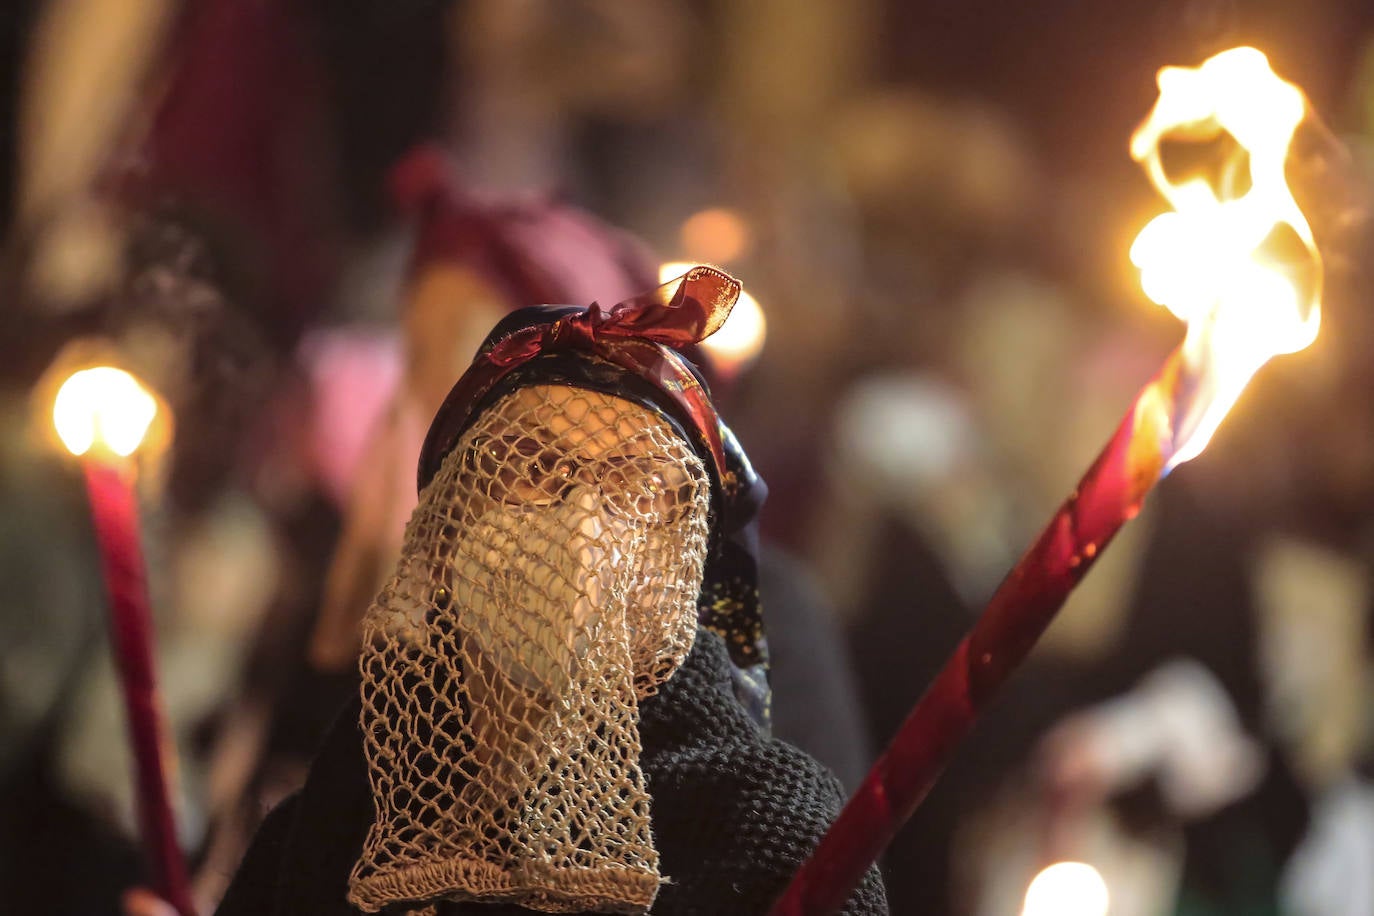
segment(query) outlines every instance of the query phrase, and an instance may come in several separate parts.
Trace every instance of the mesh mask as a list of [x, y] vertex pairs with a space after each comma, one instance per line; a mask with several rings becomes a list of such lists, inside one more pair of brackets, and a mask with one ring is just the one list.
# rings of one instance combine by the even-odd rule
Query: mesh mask
[[350, 901], [365, 910], [438, 898], [509, 902], [545, 912], [646, 912], [661, 881], [650, 828], [650, 801], [639, 765], [638, 702], [671, 676], [692, 646], [708, 538], [709, 482], [700, 458], [668, 422], [649, 408], [599, 391], [537, 383], [503, 394], [471, 423], [443, 459], [408, 526], [398, 571], [375, 601], [364, 623], [362, 727], [377, 816], [350, 880]]
[[544, 306], [521, 309], [499, 322], [480, 349], [471, 367], [455, 384], [433, 421], [420, 456], [418, 477], [421, 490], [427, 486], [464, 431], [498, 393], [509, 389], [516, 382], [562, 384], [604, 392], [652, 407], [668, 418], [705, 463], [712, 488], [712, 532], [698, 604], [700, 625], [723, 636], [730, 654], [736, 696], [750, 716], [766, 730], [769, 719], [768, 656], [757, 587], [757, 513], [768, 491], [739, 444], [717, 414], [701, 374], [684, 355], [723, 324], [740, 290], [739, 283], [714, 267], [698, 266], [663, 286], [609, 307]]

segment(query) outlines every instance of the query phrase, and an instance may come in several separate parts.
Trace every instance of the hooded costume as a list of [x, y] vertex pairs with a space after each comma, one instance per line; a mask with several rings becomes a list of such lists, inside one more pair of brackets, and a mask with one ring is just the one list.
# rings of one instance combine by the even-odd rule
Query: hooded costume
[[[500, 323], [434, 419], [420, 462], [421, 502], [408, 527], [402, 560], [365, 621], [360, 704], [333, 730], [302, 792], [268, 817], [221, 906], [220, 913], [410, 912], [496, 914], [530, 912], [751, 914], [765, 912], [842, 806], [836, 779], [801, 752], [768, 736], [767, 653], [759, 614], [753, 521], [765, 491], [690, 365], [676, 351], [719, 328], [739, 291], [738, 283], [712, 268], [696, 268], [678, 281], [609, 309], [543, 308], [520, 311]], [[881, 883], [873, 869], [844, 912], [886, 913]]]

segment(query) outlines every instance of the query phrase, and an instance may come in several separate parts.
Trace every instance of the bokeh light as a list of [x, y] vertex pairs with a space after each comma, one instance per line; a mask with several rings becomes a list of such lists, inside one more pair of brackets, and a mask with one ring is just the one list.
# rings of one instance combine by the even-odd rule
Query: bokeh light
[[59, 389], [53, 405], [53, 421], [59, 436], [72, 454], [79, 456], [99, 447], [123, 458], [137, 450], [157, 413], [156, 399], [129, 373], [112, 367], [102, 366], [79, 371], [71, 375]]
[[1109, 893], [1106, 883], [1098, 871], [1090, 865], [1079, 862], [1059, 862], [1044, 869], [1033, 879], [1027, 891], [1021, 916], [1106, 916], [1109, 908]]

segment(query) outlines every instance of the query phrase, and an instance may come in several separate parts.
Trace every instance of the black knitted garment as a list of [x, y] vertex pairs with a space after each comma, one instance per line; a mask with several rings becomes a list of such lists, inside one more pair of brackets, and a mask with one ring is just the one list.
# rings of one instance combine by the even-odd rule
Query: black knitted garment
[[[641, 704], [642, 766], [652, 799], [652, 826], [665, 882], [651, 911], [656, 916], [753, 916], [765, 913], [840, 809], [843, 799], [838, 780], [806, 754], [779, 740], [763, 736], [734, 696], [729, 658], [721, 637], [700, 628], [688, 659], [658, 693]], [[354, 704], [336, 724], [302, 791], [273, 812], [263, 824], [217, 912], [223, 916], [274, 914], [278, 916], [354, 916], [345, 899], [348, 873], [360, 849], [373, 813]], [[877, 868], [872, 868], [842, 912], [848, 916], [876, 916], [889, 912]], [[515, 906], [447, 903], [438, 908], [446, 916], [527, 916], [532, 912]]]
[[[656, 696], [642, 703], [640, 733], [644, 748], [641, 761], [651, 793], [653, 834], [661, 856], [660, 870], [670, 882], [661, 887], [653, 909], [655, 916], [699, 916], [703, 914], [764, 914], [838, 813], [845, 799], [837, 778], [806, 754], [781, 740], [763, 737], [733, 695], [729, 660], [720, 637], [700, 630], [689, 659]], [[881, 880], [874, 867], [842, 912], [856, 915], [888, 912]]]

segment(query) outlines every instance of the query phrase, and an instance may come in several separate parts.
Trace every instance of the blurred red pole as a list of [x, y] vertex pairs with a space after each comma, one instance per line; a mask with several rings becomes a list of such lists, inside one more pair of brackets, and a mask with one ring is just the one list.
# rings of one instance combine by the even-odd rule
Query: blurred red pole
[[167, 778], [171, 751], [163, 729], [153, 653], [154, 641], [131, 464], [123, 466], [87, 456], [82, 462], [105, 584], [109, 595], [112, 643], [125, 705], [134, 757], [139, 821], [146, 856], [153, 871], [155, 890], [183, 916], [194, 916], [189, 880], [178, 843]]
[[1141, 393], [1112, 438], [1070, 496], [999, 587], [976, 624], [959, 645], [808, 860], [801, 867], [771, 912], [775, 916], [824, 916], [838, 911], [899, 829], [921, 803], [990, 698], [1027, 655], [1072, 591], [1121, 526], [1137, 514], [1143, 499], [1159, 479], [1174, 450], [1173, 435], [1182, 366], [1181, 352], [1176, 351]]

